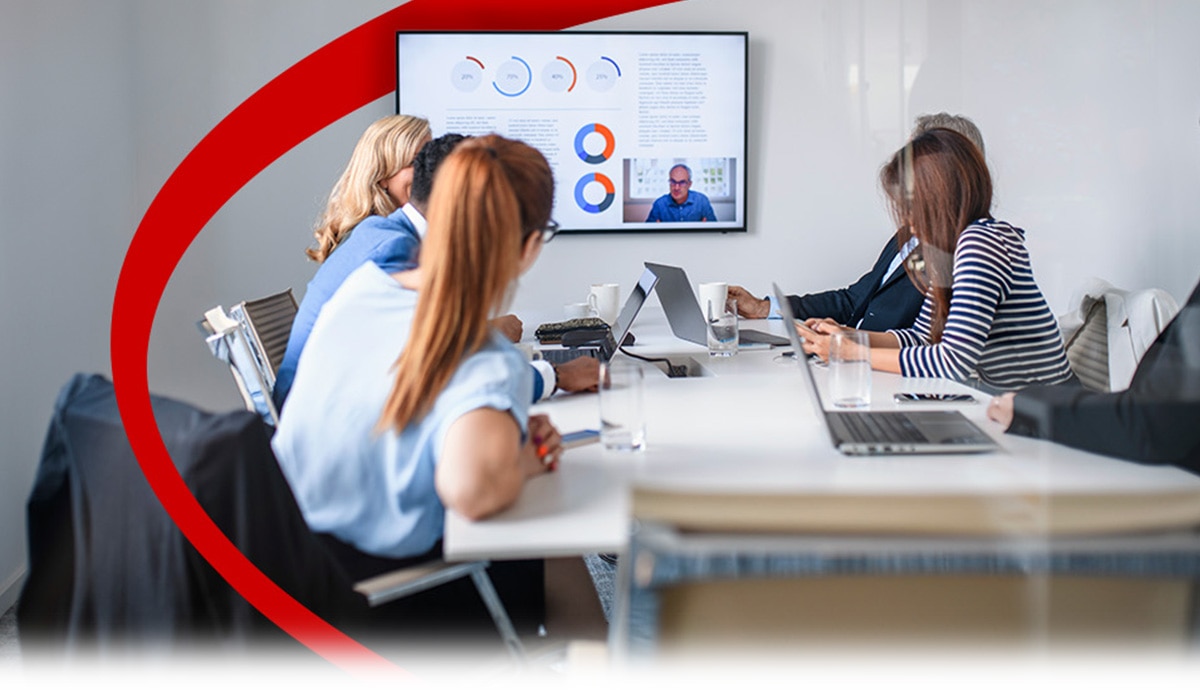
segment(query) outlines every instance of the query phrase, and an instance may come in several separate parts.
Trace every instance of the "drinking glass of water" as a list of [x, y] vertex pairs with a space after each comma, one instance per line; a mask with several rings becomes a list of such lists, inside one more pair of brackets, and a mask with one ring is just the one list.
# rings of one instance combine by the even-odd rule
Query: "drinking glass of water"
[[616, 357], [600, 364], [598, 392], [601, 425], [600, 436], [604, 447], [609, 450], [630, 451], [641, 451], [645, 445], [645, 422], [643, 389], [644, 375], [641, 366], [632, 360], [624, 357]]
[[730, 300], [726, 306], [717, 313], [717, 305], [710, 303], [710, 313], [706, 315], [709, 327], [707, 340], [710, 356], [726, 357], [736, 355], [738, 351], [738, 320], [736, 308], [736, 300]]

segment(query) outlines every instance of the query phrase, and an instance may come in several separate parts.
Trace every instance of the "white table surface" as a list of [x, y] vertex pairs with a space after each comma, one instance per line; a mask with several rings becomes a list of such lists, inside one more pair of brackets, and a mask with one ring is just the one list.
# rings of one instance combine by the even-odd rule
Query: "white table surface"
[[[1200, 491], [1200, 478], [1177, 468], [1141, 466], [1027, 438], [1008, 435], [986, 417], [987, 395], [952, 382], [873, 373], [872, 409], [898, 409], [893, 392], [971, 392], [979, 401], [974, 404], [920, 404], [923, 409], [952, 408], [963, 412], [1000, 443], [999, 451], [982, 454], [868, 457], [845, 457], [834, 449], [795, 361], [779, 356], [786, 348], [742, 350], [736, 357], [710, 359], [705, 348], [673, 338], [659, 310], [646, 309], [632, 328], [638, 340], [629, 350], [648, 356], [669, 356], [673, 363], [692, 358], [706, 369], [707, 376], [670, 380], [651, 364], [646, 363], [647, 448], [638, 454], [607, 451], [598, 443], [567, 450], [557, 471], [529, 481], [515, 506], [487, 520], [472, 522], [449, 512], [443, 545], [448, 560], [554, 557], [623, 550], [630, 526], [630, 487], [634, 485], [705, 492], [796, 493], [908, 496], [933, 494], [963, 496], [1103, 494], [1121, 493], [1129, 495]], [[549, 415], [562, 432], [598, 427], [598, 403], [596, 394], [561, 395], [534, 408]], [[782, 321], [743, 321], [741, 326], [783, 334]], [[815, 369], [819, 383], [825, 371]]]

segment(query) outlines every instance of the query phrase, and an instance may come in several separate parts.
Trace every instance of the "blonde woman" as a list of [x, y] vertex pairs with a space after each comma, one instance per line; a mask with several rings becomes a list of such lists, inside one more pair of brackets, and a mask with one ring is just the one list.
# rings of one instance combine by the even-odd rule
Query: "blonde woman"
[[554, 468], [562, 451], [560, 434], [544, 415], [529, 415], [533, 375], [521, 351], [489, 325], [489, 318], [503, 311], [516, 280], [537, 259], [550, 223], [554, 181], [545, 158], [529, 145], [492, 135], [464, 141], [443, 163], [428, 207], [429, 230], [418, 269], [390, 272], [369, 261], [353, 272], [322, 310], [304, 352], [292, 392], [272, 444], [309, 526], [368, 556], [397, 560], [438, 551], [447, 508], [475, 521], [490, 516], [515, 502], [526, 480]]
[[314, 322], [325, 303], [347, 276], [364, 262], [370, 261], [388, 270], [410, 268], [416, 264], [424, 222], [413, 222], [411, 209], [406, 209], [411, 191], [414, 157], [431, 138], [430, 124], [423, 118], [406, 115], [393, 115], [374, 121], [361, 136], [344, 171], [331, 192], [325, 209], [314, 232], [317, 247], [306, 249], [307, 256], [321, 264], [309, 283], [292, 326], [286, 351], [277, 374], [273, 397], [277, 407], [281, 407], [288, 395], [298, 362]]
[[360, 223], [371, 216], [388, 216], [408, 203], [413, 175], [412, 163], [418, 152], [433, 137], [427, 119], [408, 115], [394, 115], [382, 118], [372, 123], [361, 136], [344, 171], [332, 189], [326, 206], [314, 231], [317, 247], [306, 249], [306, 255], [322, 264]]

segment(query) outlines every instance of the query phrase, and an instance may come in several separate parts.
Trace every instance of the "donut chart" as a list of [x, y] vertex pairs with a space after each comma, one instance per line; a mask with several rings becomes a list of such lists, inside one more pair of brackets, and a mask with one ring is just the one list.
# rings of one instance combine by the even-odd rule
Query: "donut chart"
[[[589, 164], [598, 164], [607, 161], [612, 155], [615, 149], [615, 138], [611, 130], [604, 125], [597, 123], [590, 123], [585, 125], [577, 132], [574, 142], [576, 152], [580, 159]], [[604, 140], [605, 145], [602, 152], [594, 154], [588, 152], [585, 146], [585, 139], [592, 133], [600, 134]]]
[[[615, 187], [611, 179], [600, 173], [588, 173], [579, 179], [575, 187], [575, 200], [578, 206], [585, 212], [595, 214], [603, 212], [610, 207], [615, 199]], [[605, 189], [605, 197], [597, 204], [589, 203], [584, 195], [584, 190], [592, 183], [599, 183]]]

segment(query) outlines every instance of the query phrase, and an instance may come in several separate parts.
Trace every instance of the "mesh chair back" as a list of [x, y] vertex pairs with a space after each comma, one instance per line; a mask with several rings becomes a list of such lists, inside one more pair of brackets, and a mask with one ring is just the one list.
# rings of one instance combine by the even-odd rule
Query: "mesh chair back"
[[284, 357], [292, 325], [298, 309], [297, 303], [290, 288], [282, 292], [259, 299], [246, 301], [234, 306], [231, 310], [231, 315], [244, 325], [266, 381], [273, 391], [275, 380], [275, 375]]
[[1082, 326], [1077, 329], [1065, 343], [1066, 354], [1072, 370], [1085, 387], [1092, 391], [1105, 392], [1110, 390], [1109, 377], [1108, 328], [1106, 302], [1102, 299], [1096, 299], [1088, 308]]
[[282, 292], [258, 299], [241, 302], [230, 309], [228, 315], [220, 305], [209, 310], [198, 324], [213, 355], [229, 365], [239, 391], [248, 410], [257, 412], [271, 427], [278, 423], [278, 413], [272, 401], [276, 373], [285, 353], [292, 325], [298, 310], [291, 288]]

